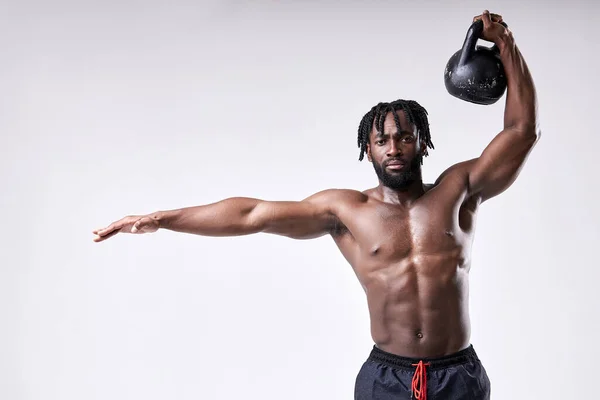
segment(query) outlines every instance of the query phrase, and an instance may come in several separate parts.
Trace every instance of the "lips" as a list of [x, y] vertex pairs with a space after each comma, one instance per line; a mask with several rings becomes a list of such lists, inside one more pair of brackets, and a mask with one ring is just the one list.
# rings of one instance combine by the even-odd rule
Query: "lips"
[[403, 167], [406, 163], [400, 160], [392, 160], [386, 163], [386, 167], [397, 168], [399, 168]]

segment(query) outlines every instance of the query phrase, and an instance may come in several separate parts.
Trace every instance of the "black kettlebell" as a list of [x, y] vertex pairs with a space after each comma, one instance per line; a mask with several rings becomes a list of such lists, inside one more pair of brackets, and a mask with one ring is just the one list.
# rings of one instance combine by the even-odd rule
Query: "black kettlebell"
[[[477, 20], [472, 24], [467, 33], [462, 49], [456, 52], [449, 60], [445, 68], [444, 77], [446, 89], [451, 95], [462, 100], [481, 105], [492, 105], [502, 97], [507, 87], [507, 81], [504, 69], [500, 57], [498, 47], [475, 46], [483, 30], [483, 21]], [[503, 21], [501, 25], [507, 26]]]

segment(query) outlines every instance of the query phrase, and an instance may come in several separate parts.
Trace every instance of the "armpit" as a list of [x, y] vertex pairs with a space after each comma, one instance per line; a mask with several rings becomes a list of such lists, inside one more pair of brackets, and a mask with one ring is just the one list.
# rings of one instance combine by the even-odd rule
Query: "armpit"
[[458, 179], [460, 181], [467, 179], [470, 170], [476, 161], [476, 159], [473, 159], [465, 161], [453, 165], [448, 168], [439, 176], [434, 185], [436, 185], [446, 178]]
[[334, 217], [333, 225], [330, 234], [335, 237], [336, 236], [341, 236], [350, 233], [349, 229], [336, 217]]

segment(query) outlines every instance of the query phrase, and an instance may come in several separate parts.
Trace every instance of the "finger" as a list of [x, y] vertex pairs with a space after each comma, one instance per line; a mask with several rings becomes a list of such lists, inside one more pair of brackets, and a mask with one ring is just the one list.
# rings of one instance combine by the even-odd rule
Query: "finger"
[[113, 229], [112, 224], [111, 226], [98, 230], [97, 235], [99, 236], [103, 236], [111, 232], [112, 232]]
[[102, 232], [106, 231], [110, 229], [111, 229], [112, 225], [110, 225], [105, 228], [101, 228], [95, 229], [91, 232], [97, 235], [99, 235], [101, 231]]
[[102, 236], [98, 236], [94, 238], [94, 242], [101, 242], [108, 239], [112, 237], [118, 233], [118, 231], [114, 231], [106, 235]]
[[122, 226], [119, 224], [111, 224], [109, 227], [102, 229], [97, 233], [100, 236], [105, 236], [114, 232], [115, 233], [116, 233], [120, 230]]
[[94, 230], [93, 233], [99, 236], [103, 236], [101, 235], [106, 231], [110, 229], [110, 225], [109, 227], [102, 228]]
[[486, 27], [490, 26], [492, 21], [491, 22], [490, 14], [488, 10], [485, 10], [482, 15], [482, 19], [484, 24], [484, 27]]

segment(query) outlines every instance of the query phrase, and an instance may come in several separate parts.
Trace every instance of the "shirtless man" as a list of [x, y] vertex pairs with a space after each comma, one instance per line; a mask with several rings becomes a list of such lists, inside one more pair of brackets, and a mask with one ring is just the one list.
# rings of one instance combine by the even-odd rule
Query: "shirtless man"
[[437, 399], [490, 399], [490, 381], [470, 342], [470, 323], [468, 303], [468, 277], [476, 214], [482, 203], [506, 190], [515, 180], [539, 137], [535, 88], [527, 66], [509, 30], [500, 24], [502, 17], [485, 11], [480, 17], [484, 21], [483, 39], [494, 43], [499, 47], [508, 82], [504, 127], [478, 157], [451, 166], [432, 184], [423, 184], [421, 176], [421, 163], [432, 143], [430, 138], [426, 111], [417, 102], [401, 100], [376, 105], [364, 116], [359, 128], [360, 160], [366, 154], [379, 179], [379, 186], [362, 192], [351, 190], [325, 190], [300, 201], [267, 201], [243, 197], [230, 198], [211, 204], [126, 217], [94, 232], [96, 242], [101, 242], [120, 232], [138, 234], [153, 232], [161, 228], [184, 233], [208, 236], [230, 236], [263, 233], [277, 234], [296, 239], [306, 239], [330, 235], [355, 272], [366, 293], [374, 344], [355, 381], [355, 400], [427, 398], [427, 391]]

